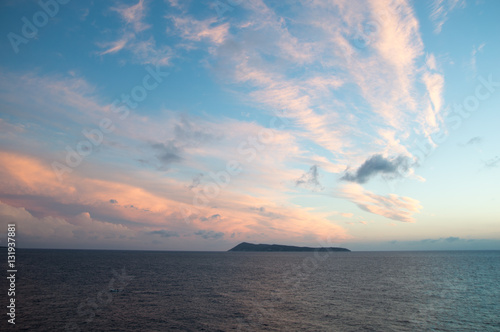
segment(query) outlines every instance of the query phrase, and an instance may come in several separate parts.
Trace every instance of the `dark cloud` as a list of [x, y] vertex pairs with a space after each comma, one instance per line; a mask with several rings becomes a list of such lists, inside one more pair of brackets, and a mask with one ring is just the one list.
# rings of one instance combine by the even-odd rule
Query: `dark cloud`
[[201, 217], [200, 220], [203, 221], [220, 221], [221, 219], [221, 215], [219, 214], [215, 214], [211, 216], [207, 218], [208, 217]]
[[171, 237], [179, 237], [179, 234], [176, 232], [164, 230], [158, 230], [156, 231], [152, 231], [147, 234], [158, 235], [159, 235], [162, 237], [168, 238]]
[[359, 183], [365, 183], [372, 177], [378, 174], [383, 174], [392, 177], [397, 177], [401, 176], [401, 173], [407, 172], [409, 168], [409, 158], [405, 156], [399, 156], [391, 159], [385, 158], [381, 155], [374, 155], [368, 159], [354, 172], [347, 171], [341, 178], [341, 180]]
[[159, 153], [155, 155], [158, 159], [164, 166], [168, 166], [173, 163], [182, 161], [182, 155], [183, 149], [175, 144], [176, 143], [172, 140], [165, 143], [155, 143], [151, 145], [155, 150], [159, 151]]
[[265, 207], [250, 207], [250, 211], [251, 210], [257, 211], [258, 214], [272, 219], [279, 219], [283, 217], [282, 215], [268, 211]]
[[482, 142], [482, 138], [477, 136], [478, 137], [474, 137], [469, 140], [466, 144], [466, 145], [470, 145], [479, 144]]
[[180, 120], [174, 127], [175, 140], [181, 142], [186, 145], [193, 146], [197, 146], [204, 143], [215, 140], [221, 136], [213, 133], [211, 129], [202, 127], [196, 124], [187, 117], [183, 116]]
[[221, 232], [216, 232], [209, 230], [211, 231], [202, 230], [200, 230], [196, 232], [193, 234], [200, 236], [205, 239], [219, 239], [223, 237], [225, 233]]
[[188, 190], [189, 188], [190, 190], [195, 188], [198, 187], [201, 182], [201, 178], [205, 175], [202, 173], [200, 173], [192, 179], [192, 183], [188, 186]]
[[295, 185], [298, 186], [303, 186], [308, 188], [312, 188], [314, 190], [322, 190], [325, 188], [320, 184], [319, 179], [318, 165], [314, 165], [310, 167], [309, 171], [303, 174], [300, 178], [295, 181]]
[[485, 162], [484, 163], [485, 167], [493, 168], [494, 167], [498, 167], [500, 162], [500, 157], [498, 156], [495, 157]]
[[186, 150], [197, 147], [222, 137], [221, 134], [212, 133], [212, 129], [201, 126], [188, 118], [187, 116], [182, 116], [174, 126], [173, 131], [174, 137], [166, 142], [157, 142], [151, 143], [151, 147], [159, 152], [155, 156], [161, 164], [159, 168], [161, 171], [169, 168], [171, 164], [182, 162], [186, 153]]
[[108, 201], [112, 204], [117, 204], [118, 203], [117, 200], [113, 199], [111, 199]]
[[460, 240], [460, 238], [458, 237], [449, 237], [445, 239], [447, 242], [455, 242]]
[[468, 241], [457, 237], [453, 237], [449, 236], [451, 237], [446, 238], [428, 239], [420, 240], [421, 243], [428, 244], [432, 244], [442, 242], [451, 242], [449, 243], [460, 241]]

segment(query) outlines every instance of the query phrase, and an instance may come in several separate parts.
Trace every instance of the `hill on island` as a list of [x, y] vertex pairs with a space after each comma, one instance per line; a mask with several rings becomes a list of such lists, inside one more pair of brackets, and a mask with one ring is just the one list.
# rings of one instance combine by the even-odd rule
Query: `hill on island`
[[322, 247], [318, 248], [308, 247], [302, 247], [285, 245], [269, 244], [255, 244], [243, 242], [233, 248], [227, 251], [253, 252], [297, 252], [330, 251], [346, 252], [350, 252], [350, 250], [345, 248], [335, 247]]

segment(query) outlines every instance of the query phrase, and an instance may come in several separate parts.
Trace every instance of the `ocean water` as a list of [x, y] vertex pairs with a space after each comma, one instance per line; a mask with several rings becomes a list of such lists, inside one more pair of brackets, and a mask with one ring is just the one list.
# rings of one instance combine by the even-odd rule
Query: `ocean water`
[[[226, 252], [156, 252], [122, 251], [46, 250], [20, 250], [17, 254], [18, 270], [16, 284], [16, 330], [25, 331], [500, 331], [500, 251], [437, 252], [265, 253]], [[1, 331], [13, 330], [4, 314], [1, 324]], [[2, 293], [8, 288], [6, 282], [2, 281]]]

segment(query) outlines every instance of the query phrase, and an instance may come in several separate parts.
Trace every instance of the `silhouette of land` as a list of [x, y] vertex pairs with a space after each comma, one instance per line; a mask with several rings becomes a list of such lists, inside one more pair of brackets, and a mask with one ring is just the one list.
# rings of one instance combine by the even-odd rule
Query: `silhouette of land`
[[335, 247], [322, 247], [318, 248], [308, 247], [301, 247], [295, 246], [283, 245], [271, 244], [273, 245], [265, 244], [255, 244], [243, 242], [233, 248], [227, 251], [234, 251], [257, 252], [302, 252], [325, 251], [329, 251], [350, 252], [350, 250], [345, 248]]

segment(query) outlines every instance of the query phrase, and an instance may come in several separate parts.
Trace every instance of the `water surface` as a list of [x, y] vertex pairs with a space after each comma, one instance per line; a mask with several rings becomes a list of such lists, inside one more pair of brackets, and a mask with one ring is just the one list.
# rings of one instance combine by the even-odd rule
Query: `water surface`
[[[500, 331], [500, 251], [434, 252], [266, 253], [225, 252], [166, 252], [55, 250], [22, 250], [18, 253], [17, 308], [16, 330], [36, 331], [300, 331]], [[7, 326], [5, 318], [1, 326]]]

